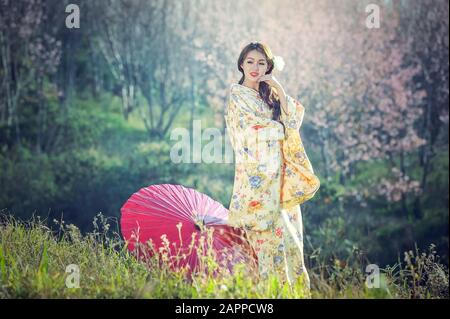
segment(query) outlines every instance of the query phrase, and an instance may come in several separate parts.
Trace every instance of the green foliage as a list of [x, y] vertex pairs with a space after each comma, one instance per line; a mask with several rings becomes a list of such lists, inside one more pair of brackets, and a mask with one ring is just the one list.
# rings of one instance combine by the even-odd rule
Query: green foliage
[[[385, 197], [374, 195], [374, 189], [381, 178], [389, 176], [388, 165], [385, 160], [370, 161], [358, 164], [355, 174], [343, 184], [339, 174], [328, 179], [321, 177], [322, 184], [320, 190], [312, 200], [302, 205], [306, 237], [311, 244], [306, 249], [309, 262], [314, 265], [314, 247], [323, 247], [321, 253], [329, 259], [345, 256], [355, 247], [359, 248], [366, 247], [368, 257], [381, 265], [385, 265], [397, 259], [398, 251], [410, 250], [416, 243], [421, 248], [426, 248], [429, 244], [434, 243], [437, 251], [442, 258], [443, 263], [448, 265], [448, 150], [442, 149], [432, 160], [430, 164], [427, 186], [418, 197], [421, 203], [421, 214], [414, 217], [415, 200], [414, 196], [407, 196], [406, 201], [406, 213], [401, 202], [389, 202]], [[411, 154], [406, 160], [417, 170], [411, 175], [420, 181], [419, 168], [415, 154]]]
[[[135, 118], [125, 121], [121, 114], [111, 112], [106, 108], [113, 107], [117, 103], [111, 98], [111, 106], [90, 99], [76, 100], [74, 107], [67, 110], [67, 122], [59, 144], [50, 152], [35, 152], [33, 147], [23, 146], [0, 152], [0, 208], [6, 208], [20, 217], [29, 217], [35, 212], [51, 219], [63, 215], [66, 219], [76, 224], [84, 231], [89, 228], [89, 221], [99, 210], [110, 216], [118, 216], [122, 205], [132, 193], [145, 186], [161, 183], [177, 183], [183, 176], [189, 176], [192, 168], [188, 165], [174, 165], [169, 158], [170, 146], [169, 142], [150, 142], [146, 132]], [[63, 121], [63, 114], [55, 119]]]

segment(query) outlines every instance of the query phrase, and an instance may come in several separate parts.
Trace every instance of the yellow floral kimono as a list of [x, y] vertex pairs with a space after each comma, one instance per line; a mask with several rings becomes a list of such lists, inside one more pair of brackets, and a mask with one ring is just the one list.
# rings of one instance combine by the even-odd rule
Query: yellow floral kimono
[[313, 197], [320, 186], [320, 182], [313, 169], [304, 149], [299, 132], [304, 113], [303, 105], [290, 96], [286, 96], [288, 107], [288, 116], [281, 119], [285, 126], [285, 132], [282, 124], [277, 121], [272, 120], [272, 112], [267, 104], [261, 98], [256, 90], [239, 84], [231, 84], [229, 100], [225, 114], [225, 119], [229, 137], [235, 153], [235, 176], [232, 197], [230, 202], [228, 223], [234, 226], [256, 231], [275, 230], [276, 225], [275, 221], [279, 218], [281, 209], [289, 209]]

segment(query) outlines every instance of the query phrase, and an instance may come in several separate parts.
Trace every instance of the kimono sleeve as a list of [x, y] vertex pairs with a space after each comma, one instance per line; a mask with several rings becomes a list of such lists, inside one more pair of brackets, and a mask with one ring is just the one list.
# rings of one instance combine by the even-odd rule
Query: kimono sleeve
[[282, 113], [282, 119], [286, 127], [286, 137], [282, 144], [282, 150], [284, 161], [282, 172], [281, 195], [280, 206], [287, 209], [304, 202], [312, 198], [318, 190], [320, 186], [320, 181], [317, 175], [315, 175], [313, 168], [306, 153], [299, 130], [302, 123], [305, 109], [301, 103], [287, 95], [288, 109], [288, 115], [284, 118]]
[[281, 119], [286, 126], [287, 128], [294, 129], [298, 130], [301, 127], [304, 115], [305, 109], [304, 107], [299, 101], [288, 95], [286, 95], [286, 97], [288, 109], [289, 114], [286, 116], [282, 113]]
[[230, 136], [230, 140], [235, 151], [239, 141], [243, 144], [248, 144], [250, 140], [259, 141], [265, 141], [284, 140], [284, 129], [282, 123], [258, 115], [248, 102], [239, 96], [239, 94], [232, 93], [230, 96], [225, 116], [224, 115], [226, 123]]

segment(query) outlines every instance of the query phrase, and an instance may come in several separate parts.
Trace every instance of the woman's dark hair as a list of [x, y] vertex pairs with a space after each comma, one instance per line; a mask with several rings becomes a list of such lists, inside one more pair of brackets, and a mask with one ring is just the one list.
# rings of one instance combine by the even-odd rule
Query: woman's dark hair
[[[257, 42], [252, 42], [244, 47], [239, 56], [237, 63], [238, 69], [242, 74], [239, 84], [243, 85], [242, 84], [245, 78], [245, 74], [241, 66], [249, 51], [256, 50], [264, 55], [266, 59], [268, 64], [268, 68], [265, 74], [270, 74], [274, 68], [273, 55], [269, 47], [263, 43]], [[280, 101], [276, 91], [271, 88], [268, 83], [263, 81], [259, 83], [259, 93], [261, 97], [269, 106], [272, 111], [272, 119], [280, 122], [284, 126], [280, 119], [281, 114]]]

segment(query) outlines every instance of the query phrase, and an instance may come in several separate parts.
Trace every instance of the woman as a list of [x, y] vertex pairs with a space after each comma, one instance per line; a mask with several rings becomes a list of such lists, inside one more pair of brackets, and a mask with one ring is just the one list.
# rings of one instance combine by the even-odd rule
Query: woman
[[246, 235], [257, 254], [259, 275], [266, 278], [270, 273], [278, 273], [283, 281], [287, 280], [290, 286], [301, 277], [309, 293], [310, 287], [309, 277], [305, 267], [303, 253], [303, 230], [301, 210], [299, 204], [313, 197], [321, 184], [314, 172], [303, 147], [299, 133], [304, 113], [304, 106], [285, 93], [283, 87], [272, 75], [274, 67], [274, 56], [266, 45], [256, 42], [248, 45], [243, 49], [238, 59], [238, 69], [243, 74], [239, 82], [231, 85], [228, 105], [225, 114], [225, 119], [228, 132], [235, 154], [235, 177], [233, 191], [229, 209], [229, 224], [246, 230]]

